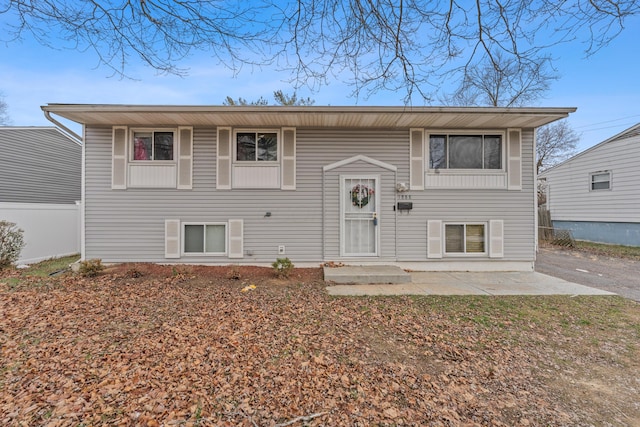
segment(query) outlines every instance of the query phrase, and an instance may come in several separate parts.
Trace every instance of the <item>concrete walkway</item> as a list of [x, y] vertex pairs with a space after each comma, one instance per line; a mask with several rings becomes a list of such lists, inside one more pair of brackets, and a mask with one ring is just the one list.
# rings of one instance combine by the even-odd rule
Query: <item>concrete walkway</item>
[[342, 296], [387, 295], [616, 295], [613, 293], [577, 284], [536, 272], [411, 272], [411, 282], [407, 283], [385, 284], [340, 284], [328, 286], [327, 290], [330, 295]]

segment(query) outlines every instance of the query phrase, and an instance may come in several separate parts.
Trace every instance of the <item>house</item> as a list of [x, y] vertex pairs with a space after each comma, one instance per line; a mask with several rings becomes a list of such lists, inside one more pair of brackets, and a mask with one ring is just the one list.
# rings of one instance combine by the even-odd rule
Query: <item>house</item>
[[535, 256], [535, 199], [534, 148], [535, 128], [568, 116], [575, 108], [322, 107], [109, 105], [50, 104], [42, 107], [46, 115], [56, 121], [69, 120], [83, 125], [84, 174], [82, 256], [109, 262], [131, 261], [164, 263], [263, 264], [285, 256], [299, 266], [331, 261], [353, 264], [390, 263], [423, 270], [532, 270]]
[[546, 187], [548, 207], [554, 228], [570, 230], [574, 238], [580, 240], [632, 246], [640, 246], [640, 165], [640, 123], [610, 138], [541, 173], [540, 178]]
[[80, 207], [75, 203], [81, 201], [81, 162], [82, 148], [80, 142], [55, 127], [0, 127], [0, 145], [3, 154], [0, 158], [0, 219], [15, 223], [24, 231], [25, 246], [21, 253], [19, 262], [24, 263], [36, 262], [45, 259], [78, 253], [80, 249]]

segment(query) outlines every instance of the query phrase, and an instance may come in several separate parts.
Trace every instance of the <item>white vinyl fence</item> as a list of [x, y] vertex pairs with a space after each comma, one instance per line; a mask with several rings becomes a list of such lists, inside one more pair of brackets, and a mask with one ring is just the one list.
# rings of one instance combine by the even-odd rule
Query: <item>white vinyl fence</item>
[[0, 203], [0, 220], [5, 220], [14, 223], [24, 231], [24, 239], [26, 244], [21, 253], [18, 264], [26, 264], [38, 262], [47, 259], [75, 254], [80, 252], [80, 205], [57, 204], [21, 203]]

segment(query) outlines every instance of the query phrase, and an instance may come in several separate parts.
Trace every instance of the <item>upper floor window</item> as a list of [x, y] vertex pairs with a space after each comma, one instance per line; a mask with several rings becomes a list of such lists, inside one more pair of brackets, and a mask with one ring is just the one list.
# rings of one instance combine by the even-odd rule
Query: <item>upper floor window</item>
[[590, 173], [590, 191], [605, 190], [611, 190], [611, 171], [603, 171], [601, 172]]
[[278, 132], [267, 132], [239, 131], [235, 133], [236, 153], [236, 161], [278, 161]]
[[174, 160], [175, 138], [175, 133], [172, 131], [159, 131], [133, 130], [132, 160], [137, 161], [170, 161]]
[[503, 168], [503, 140], [502, 135], [490, 134], [485, 135], [483, 134], [431, 134], [429, 137], [429, 169], [482, 169], [499, 170]]

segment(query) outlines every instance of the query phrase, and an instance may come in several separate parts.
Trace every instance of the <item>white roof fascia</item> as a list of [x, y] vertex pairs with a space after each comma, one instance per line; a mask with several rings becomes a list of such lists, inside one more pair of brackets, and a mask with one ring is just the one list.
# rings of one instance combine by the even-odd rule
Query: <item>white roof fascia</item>
[[542, 178], [546, 173], [566, 164], [573, 161], [594, 150], [606, 144], [619, 139], [626, 134], [640, 128], [640, 123], [639, 123], [593, 146], [588, 148], [583, 151], [576, 154], [570, 158], [547, 169], [542, 172], [540, 172], [538, 176]]

